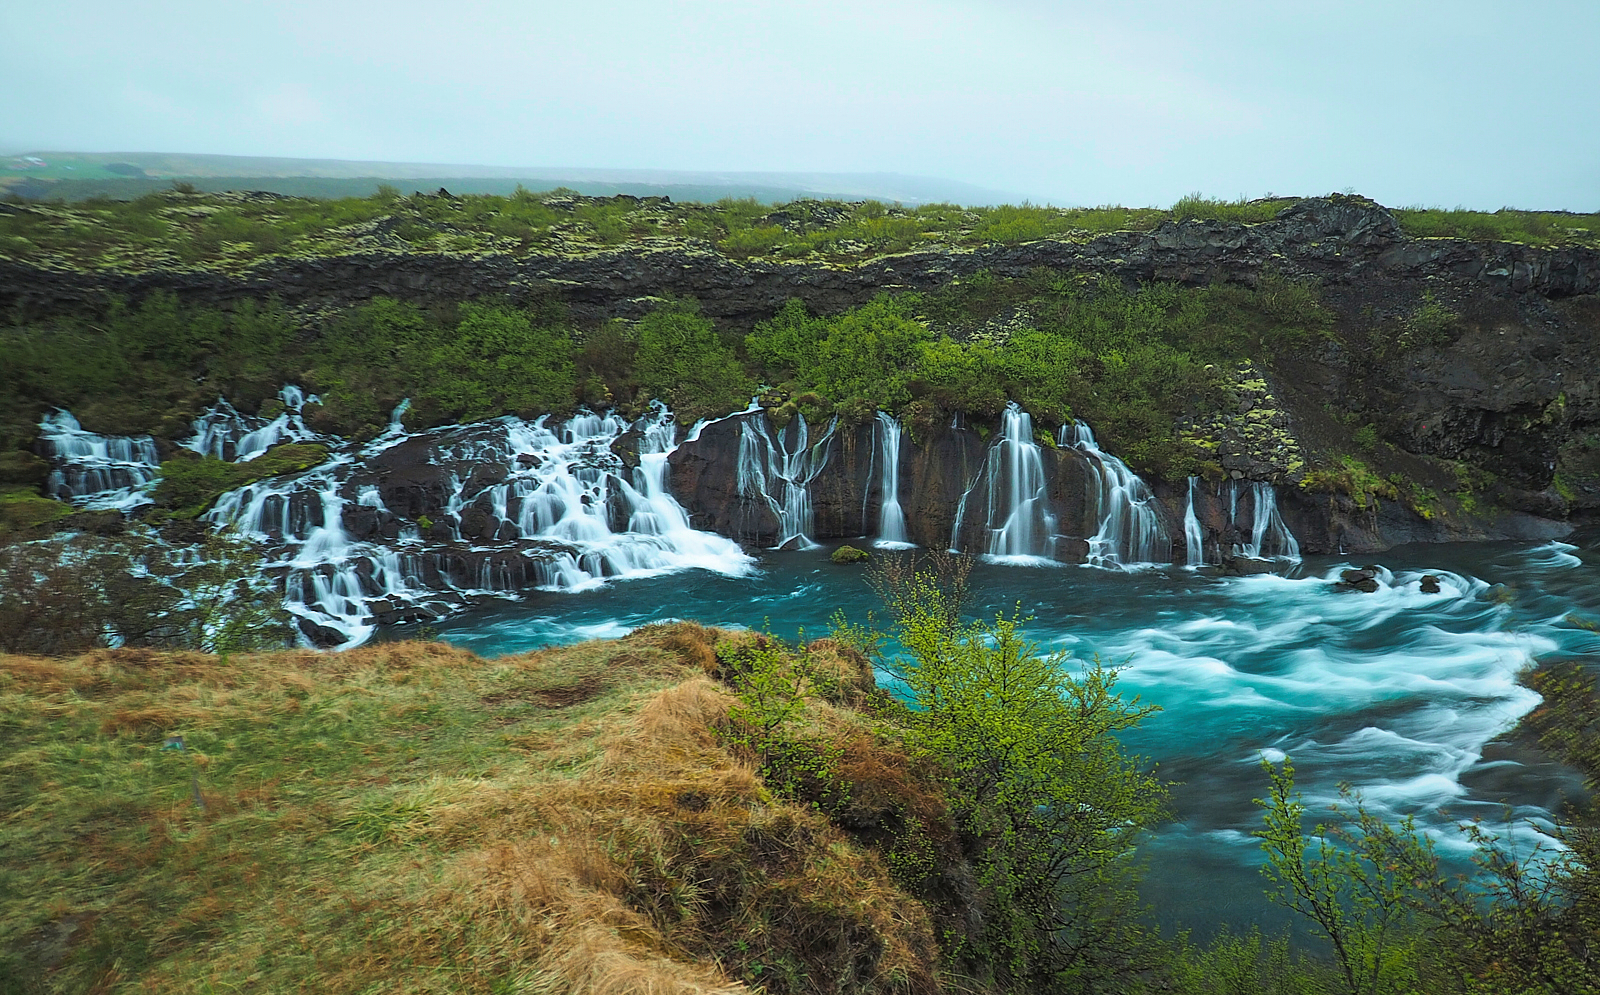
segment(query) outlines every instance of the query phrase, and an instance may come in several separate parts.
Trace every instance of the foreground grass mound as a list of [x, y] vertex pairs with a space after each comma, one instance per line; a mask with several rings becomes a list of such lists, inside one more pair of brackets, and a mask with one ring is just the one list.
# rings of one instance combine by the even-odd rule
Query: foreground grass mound
[[340, 654], [297, 652], [229, 656], [108, 649], [65, 660], [0, 655], [0, 992], [727, 992], [940, 991], [936, 913], [896, 883], [897, 841], [914, 835], [924, 852], [943, 844], [941, 803], [865, 711], [875, 699], [865, 659], [824, 639], [811, 645], [806, 741], [828, 743], [830, 784], [808, 789], [792, 770], [783, 789], [765, 782], [772, 769], [739, 744], [739, 701], [722, 681], [741, 644], [762, 638], [679, 624], [648, 627], [626, 638], [488, 660], [440, 643], [387, 643]]

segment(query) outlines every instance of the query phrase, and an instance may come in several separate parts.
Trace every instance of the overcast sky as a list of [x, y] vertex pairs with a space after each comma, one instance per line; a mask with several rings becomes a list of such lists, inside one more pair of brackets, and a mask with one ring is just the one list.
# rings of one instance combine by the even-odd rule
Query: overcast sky
[[887, 171], [948, 177], [1060, 204], [1166, 204], [1191, 191], [1226, 197], [1356, 190], [1388, 204], [1600, 210], [1600, 0], [1374, 0], [961, 2], [696, 0], [637, 2], [246, 0], [0, 1], [0, 150], [155, 151], [546, 166], [723, 170]]

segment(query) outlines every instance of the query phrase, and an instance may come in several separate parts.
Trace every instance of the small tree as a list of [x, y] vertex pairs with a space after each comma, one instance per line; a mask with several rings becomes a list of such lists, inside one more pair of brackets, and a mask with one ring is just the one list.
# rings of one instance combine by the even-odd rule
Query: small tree
[[[1262, 873], [1275, 885], [1269, 897], [1312, 922], [1330, 942], [1348, 995], [1364, 995], [1403, 990], [1410, 963], [1405, 948], [1410, 939], [1404, 930], [1411, 919], [1407, 891], [1413, 877], [1437, 879], [1437, 862], [1430, 850], [1418, 843], [1409, 818], [1398, 830], [1368, 815], [1357, 801], [1357, 829], [1318, 823], [1308, 838], [1303, 827], [1305, 807], [1294, 787], [1294, 768], [1286, 759], [1279, 769], [1263, 758], [1262, 766], [1271, 781], [1268, 798], [1255, 800], [1264, 810], [1264, 828], [1255, 833], [1268, 857]], [[1350, 799], [1349, 788], [1341, 788], [1342, 794]]]
[[218, 530], [209, 533], [199, 549], [199, 561], [182, 569], [173, 581], [184, 593], [184, 605], [175, 613], [173, 641], [207, 652], [225, 654], [230, 652], [277, 648], [291, 643], [293, 636], [288, 612], [284, 609], [282, 594], [273, 578], [262, 572], [262, 557], [254, 546], [235, 532]]
[[1125, 755], [1115, 737], [1155, 710], [1115, 694], [1116, 672], [1095, 662], [1073, 677], [1065, 653], [1043, 654], [1020, 634], [1021, 615], [997, 616], [992, 623], [963, 623], [958, 612], [965, 595], [965, 564], [950, 562], [942, 576], [904, 563], [881, 570], [876, 579], [896, 622], [895, 636], [912, 654], [901, 675], [913, 699], [911, 742], [946, 771], [955, 816], [976, 847], [973, 857], [987, 908], [983, 934], [963, 939], [973, 960], [990, 966], [1007, 983], [1052, 988], [1110, 982], [1137, 972], [1150, 948], [1139, 921], [1134, 850], [1140, 836], [1164, 811], [1165, 789], [1138, 759]]

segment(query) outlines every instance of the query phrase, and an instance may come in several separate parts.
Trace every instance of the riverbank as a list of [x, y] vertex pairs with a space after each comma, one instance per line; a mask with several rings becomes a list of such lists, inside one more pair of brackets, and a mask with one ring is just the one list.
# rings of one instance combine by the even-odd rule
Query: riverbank
[[939, 824], [941, 805], [860, 710], [818, 699], [808, 705], [808, 728], [847, 744], [857, 784], [852, 833], [811, 805], [775, 794], [748, 758], [718, 735], [736, 698], [716, 678], [715, 644], [738, 638], [682, 623], [607, 641], [488, 659], [436, 642], [391, 643], [339, 654], [306, 652], [231, 656], [110, 649], [67, 660], [0, 657], [7, 760], [0, 779], [6, 810], [0, 913], [0, 970], [6, 991], [268, 991], [549, 992], [939, 991], [935, 912], [895, 883], [881, 814], [907, 801], [927, 826]]

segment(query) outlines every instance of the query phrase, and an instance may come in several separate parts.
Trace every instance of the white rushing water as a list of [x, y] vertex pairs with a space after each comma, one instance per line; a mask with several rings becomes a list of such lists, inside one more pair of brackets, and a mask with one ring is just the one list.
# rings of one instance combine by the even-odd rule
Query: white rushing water
[[[880, 502], [876, 547], [888, 549], [910, 549], [913, 544], [908, 541], [906, 521], [899, 499], [899, 466], [903, 429], [898, 420], [880, 410], [876, 415], [874, 438], [874, 462], [878, 471]], [[867, 517], [864, 503], [863, 520]]]
[[[454, 426], [409, 436], [397, 424], [359, 453], [365, 460], [413, 440], [427, 441], [429, 461], [471, 470], [439, 473], [445, 505], [437, 521], [411, 520], [390, 510], [372, 470], [349, 454], [304, 473], [250, 485], [224, 495], [206, 517], [218, 526], [228, 524], [279, 551], [273, 567], [284, 569], [289, 609], [308, 622], [336, 632], [343, 646], [355, 645], [372, 635], [380, 615], [400, 619], [437, 617], [475, 595], [513, 596], [526, 588], [579, 591], [615, 578], [634, 578], [693, 568], [740, 575], [752, 562], [731, 539], [695, 530], [665, 485], [666, 460], [676, 445], [676, 427], [668, 410], [659, 405], [634, 425], [614, 415], [582, 413], [563, 423], [505, 418], [473, 426]], [[356, 540], [346, 526], [347, 509], [371, 509], [393, 538]], [[609, 446], [632, 427], [640, 432], [639, 465], [630, 473]], [[464, 522], [473, 521], [473, 534], [464, 538]]]
[[[791, 425], [782, 430], [775, 429], [768, 417], [761, 415], [743, 418], [737, 460], [737, 491], [744, 499], [762, 501], [777, 519], [778, 539], [773, 548], [792, 546], [811, 549], [814, 515], [810, 486], [828, 464], [837, 419], [832, 419], [817, 441], [811, 442], [809, 428], [803, 415], [797, 413]], [[787, 440], [792, 434], [794, 440], [792, 450]]]
[[1165, 530], [1157, 510], [1157, 500], [1145, 482], [1118, 458], [1100, 449], [1087, 423], [1079, 421], [1060, 430], [1060, 444], [1072, 446], [1087, 458], [1091, 477], [1091, 501], [1099, 524], [1096, 534], [1089, 539], [1089, 563], [1100, 566], [1122, 568], [1145, 564], [1172, 562], [1171, 538]]
[[322, 403], [317, 395], [306, 395], [299, 386], [287, 385], [277, 395], [284, 409], [272, 419], [241, 414], [226, 399], [219, 399], [216, 404], [192, 423], [195, 434], [183, 447], [202, 455], [239, 462], [252, 460], [274, 446], [285, 442], [336, 441], [309, 428], [302, 417], [305, 405]]
[[[1252, 516], [1249, 544], [1240, 544], [1236, 552], [1240, 555], [1258, 558], [1268, 557], [1296, 561], [1300, 559], [1299, 544], [1282, 518], [1277, 505], [1275, 489], [1272, 484], [1262, 481], [1251, 481], [1248, 486]], [[1230, 524], [1236, 525], [1239, 483], [1235, 481], [1229, 483], [1232, 490], [1230, 500]]]
[[985, 478], [987, 545], [986, 555], [989, 560], [1026, 564], [1049, 560], [1057, 522], [1050, 509], [1041, 454], [1033, 433], [1031, 417], [1014, 402], [1008, 404], [1003, 416], [1001, 435], [988, 454]]
[[1186, 556], [1186, 565], [1192, 569], [1203, 565], [1205, 561], [1204, 534], [1195, 511], [1195, 503], [1201, 479], [1196, 476], [1190, 476], [1188, 483], [1186, 508], [1184, 521]]
[[158, 477], [160, 460], [154, 440], [149, 435], [111, 436], [84, 431], [72, 414], [58, 409], [46, 415], [40, 423], [39, 439], [54, 464], [45, 488], [47, 495], [79, 507], [96, 510], [113, 509], [128, 511], [150, 503], [149, 490]]

